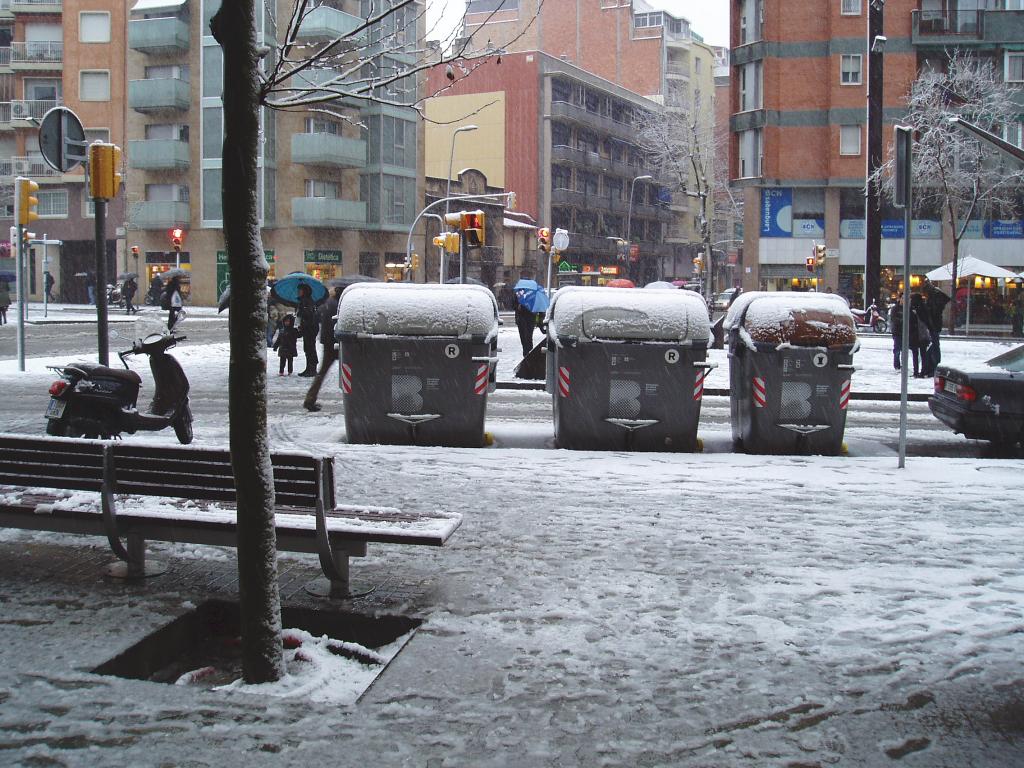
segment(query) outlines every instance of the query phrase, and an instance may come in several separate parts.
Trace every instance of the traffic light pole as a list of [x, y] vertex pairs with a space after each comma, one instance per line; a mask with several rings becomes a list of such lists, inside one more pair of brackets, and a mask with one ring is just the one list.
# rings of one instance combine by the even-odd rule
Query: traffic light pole
[[98, 354], [99, 364], [109, 366], [109, 343], [107, 301], [107, 267], [105, 255], [105, 235], [107, 200], [103, 198], [94, 198], [95, 214], [95, 252], [96, 266], [95, 275], [96, 285], [95, 296], [97, 312], [97, 332]]
[[17, 343], [18, 371], [25, 372], [25, 327], [27, 295], [25, 282], [25, 259], [23, 239], [23, 227], [19, 224], [15, 227], [16, 245], [16, 280], [18, 307], [17, 326]]

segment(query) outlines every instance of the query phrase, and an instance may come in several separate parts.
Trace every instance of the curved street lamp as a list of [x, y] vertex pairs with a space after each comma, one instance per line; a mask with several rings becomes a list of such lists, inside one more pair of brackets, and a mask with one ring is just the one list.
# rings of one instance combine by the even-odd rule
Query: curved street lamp
[[[456, 140], [458, 133], [477, 130], [478, 126], [474, 124], [457, 127], [452, 136], [450, 158], [448, 169], [448, 174], [446, 194], [446, 198], [451, 198], [451, 183], [452, 169]], [[450, 209], [449, 205], [446, 201], [445, 214], [449, 213]]]

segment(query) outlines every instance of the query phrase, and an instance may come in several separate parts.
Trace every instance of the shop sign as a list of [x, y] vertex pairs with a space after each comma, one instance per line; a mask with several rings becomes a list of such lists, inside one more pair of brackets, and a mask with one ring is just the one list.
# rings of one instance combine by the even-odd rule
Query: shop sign
[[891, 239], [903, 239], [905, 230], [903, 219], [889, 219], [881, 221], [881, 234], [882, 238]]
[[984, 234], [986, 238], [993, 239], [1019, 239], [1024, 238], [1024, 222], [1015, 220], [996, 220], [986, 222], [984, 228]]
[[602, 275], [618, 275], [620, 272], [620, 268], [614, 264], [609, 266], [599, 266], [599, 273]]
[[779, 188], [777, 189], [764, 189], [762, 193], [761, 228], [760, 237], [792, 237], [793, 233], [792, 204], [792, 188]]
[[573, 272], [577, 271], [577, 267], [571, 264], [567, 261], [563, 260], [558, 265], [558, 272]]
[[824, 219], [792, 219], [793, 237], [810, 238], [822, 238], [825, 234], [825, 224]]
[[342, 250], [327, 250], [319, 249], [317, 250], [304, 250], [304, 262], [307, 264], [336, 264], [340, 265], [342, 262]]
[[840, 221], [840, 239], [864, 239], [866, 236], [866, 223], [864, 219], [848, 219]]
[[589, 264], [584, 264], [582, 267], [582, 272], [593, 272], [595, 271], [593, 265]]
[[985, 222], [981, 220], [971, 220], [968, 223], [964, 231], [963, 238], [968, 239], [982, 239], [984, 236]]
[[[912, 220], [912, 238], [925, 239], [936, 239], [941, 238], [941, 222], [930, 220]], [[840, 221], [840, 239], [864, 239], [866, 235], [866, 222], [862, 219], [849, 219]], [[889, 239], [903, 239], [904, 221], [900, 219], [892, 219], [882, 221], [882, 237]]]

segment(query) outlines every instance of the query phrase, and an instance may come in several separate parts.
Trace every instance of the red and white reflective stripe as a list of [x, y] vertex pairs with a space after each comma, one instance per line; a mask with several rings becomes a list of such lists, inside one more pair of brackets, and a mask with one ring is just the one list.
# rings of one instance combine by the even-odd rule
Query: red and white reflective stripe
[[482, 364], [478, 366], [474, 383], [474, 393], [478, 395], [484, 394], [488, 385], [488, 378], [489, 366], [486, 364]]
[[350, 365], [344, 362], [341, 366], [341, 384], [343, 393], [348, 394], [352, 393], [352, 370]]
[[570, 390], [569, 384], [570, 380], [569, 373], [569, 369], [564, 366], [560, 366], [558, 372], [558, 384], [559, 394], [563, 397], [568, 397]]
[[839, 403], [840, 409], [844, 410], [847, 408], [850, 396], [851, 386], [851, 380], [846, 380], [841, 386]]
[[707, 369], [699, 369], [696, 375], [693, 393], [693, 400], [698, 401], [702, 399], [705, 379], [707, 375]]
[[758, 408], [764, 408], [766, 405], [766, 390], [765, 379], [760, 377], [754, 377], [752, 380], [752, 391], [754, 406]]

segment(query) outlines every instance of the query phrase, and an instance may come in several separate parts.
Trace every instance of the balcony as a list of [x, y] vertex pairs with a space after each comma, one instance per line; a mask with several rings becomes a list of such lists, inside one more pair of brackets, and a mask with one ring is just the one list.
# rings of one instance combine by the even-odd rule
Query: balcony
[[163, 18], [133, 19], [128, 22], [128, 48], [145, 54], [160, 55], [188, 52], [190, 45], [189, 27], [186, 22], [176, 17], [165, 17]]
[[985, 44], [1018, 43], [1024, 34], [1024, 11], [980, 10], [958, 11], [912, 11], [912, 43], [916, 45], [935, 46], [946, 46], [962, 44]]
[[367, 216], [366, 202], [329, 198], [319, 198], [301, 197], [292, 199], [292, 221], [294, 226], [310, 228], [355, 229], [365, 228]]
[[190, 206], [188, 202], [172, 201], [145, 201], [130, 204], [128, 217], [130, 226], [139, 229], [168, 229], [176, 226], [187, 227], [190, 221]]
[[190, 146], [188, 142], [172, 139], [150, 139], [146, 140], [132, 140], [128, 142], [128, 157], [129, 167], [136, 169], [149, 170], [186, 170], [190, 165]]
[[367, 160], [367, 145], [365, 141], [327, 133], [303, 133], [292, 135], [291, 149], [292, 163], [325, 166], [340, 168], [358, 168], [365, 167]]
[[11, 0], [0, 0], [0, 18], [13, 18], [13, 14], [11, 11]]
[[552, 101], [550, 108], [550, 117], [554, 119], [561, 119], [574, 122], [597, 131], [601, 135], [612, 135], [627, 141], [635, 139], [635, 128], [630, 124], [615, 121], [610, 117], [591, 112], [584, 107], [565, 101]]
[[566, 145], [554, 145], [551, 149], [551, 160], [554, 161], [566, 162], [581, 165], [585, 163], [585, 151]]
[[9, 0], [9, 10], [13, 13], [17, 14], [30, 13], [47, 14], [62, 13], [62, 0]]
[[362, 44], [365, 40], [365, 30], [353, 35], [353, 31], [364, 24], [364, 19], [328, 6], [320, 6], [311, 10], [303, 20], [297, 34], [297, 40], [332, 40], [352, 35], [347, 41]]
[[37, 41], [23, 42], [11, 42], [10, 66], [13, 70], [22, 71], [60, 71], [63, 67], [63, 41]]
[[9, 46], [0, 47], [0, 69], [11, 69], [11, 47]]
[[587, 197], [585, 193], [565, 188], [555, 188], [551, 190], [551, 205], [571, 205], [581, 207], [585, 207]]
[[5, 128], [10, 129], [20, 127], [30, 127], [29, 118], [40, 120], [50, 109], [61, 104], [60, 100], [19, 100], [8, 102], [0, 102], [0, 129]]
[[129, 107], [139, 112], [184, 111], [190, 108], [190, 82], [177, 78], [160, 78], [154, 79], [133, 80], [129, 82], [128, 97]]
[[688, 63], [668, 61], [666, 64], [666, 73], [670, 75], [686, 77], [690, 77], [690, 68]]
[[40, 157], [31, 157], [24, 156], [20, 157], [0, 158], [0, 177], [7, 177], [26, 176], [38, 181], [62, 179], [62, 174], [52, 168]]

